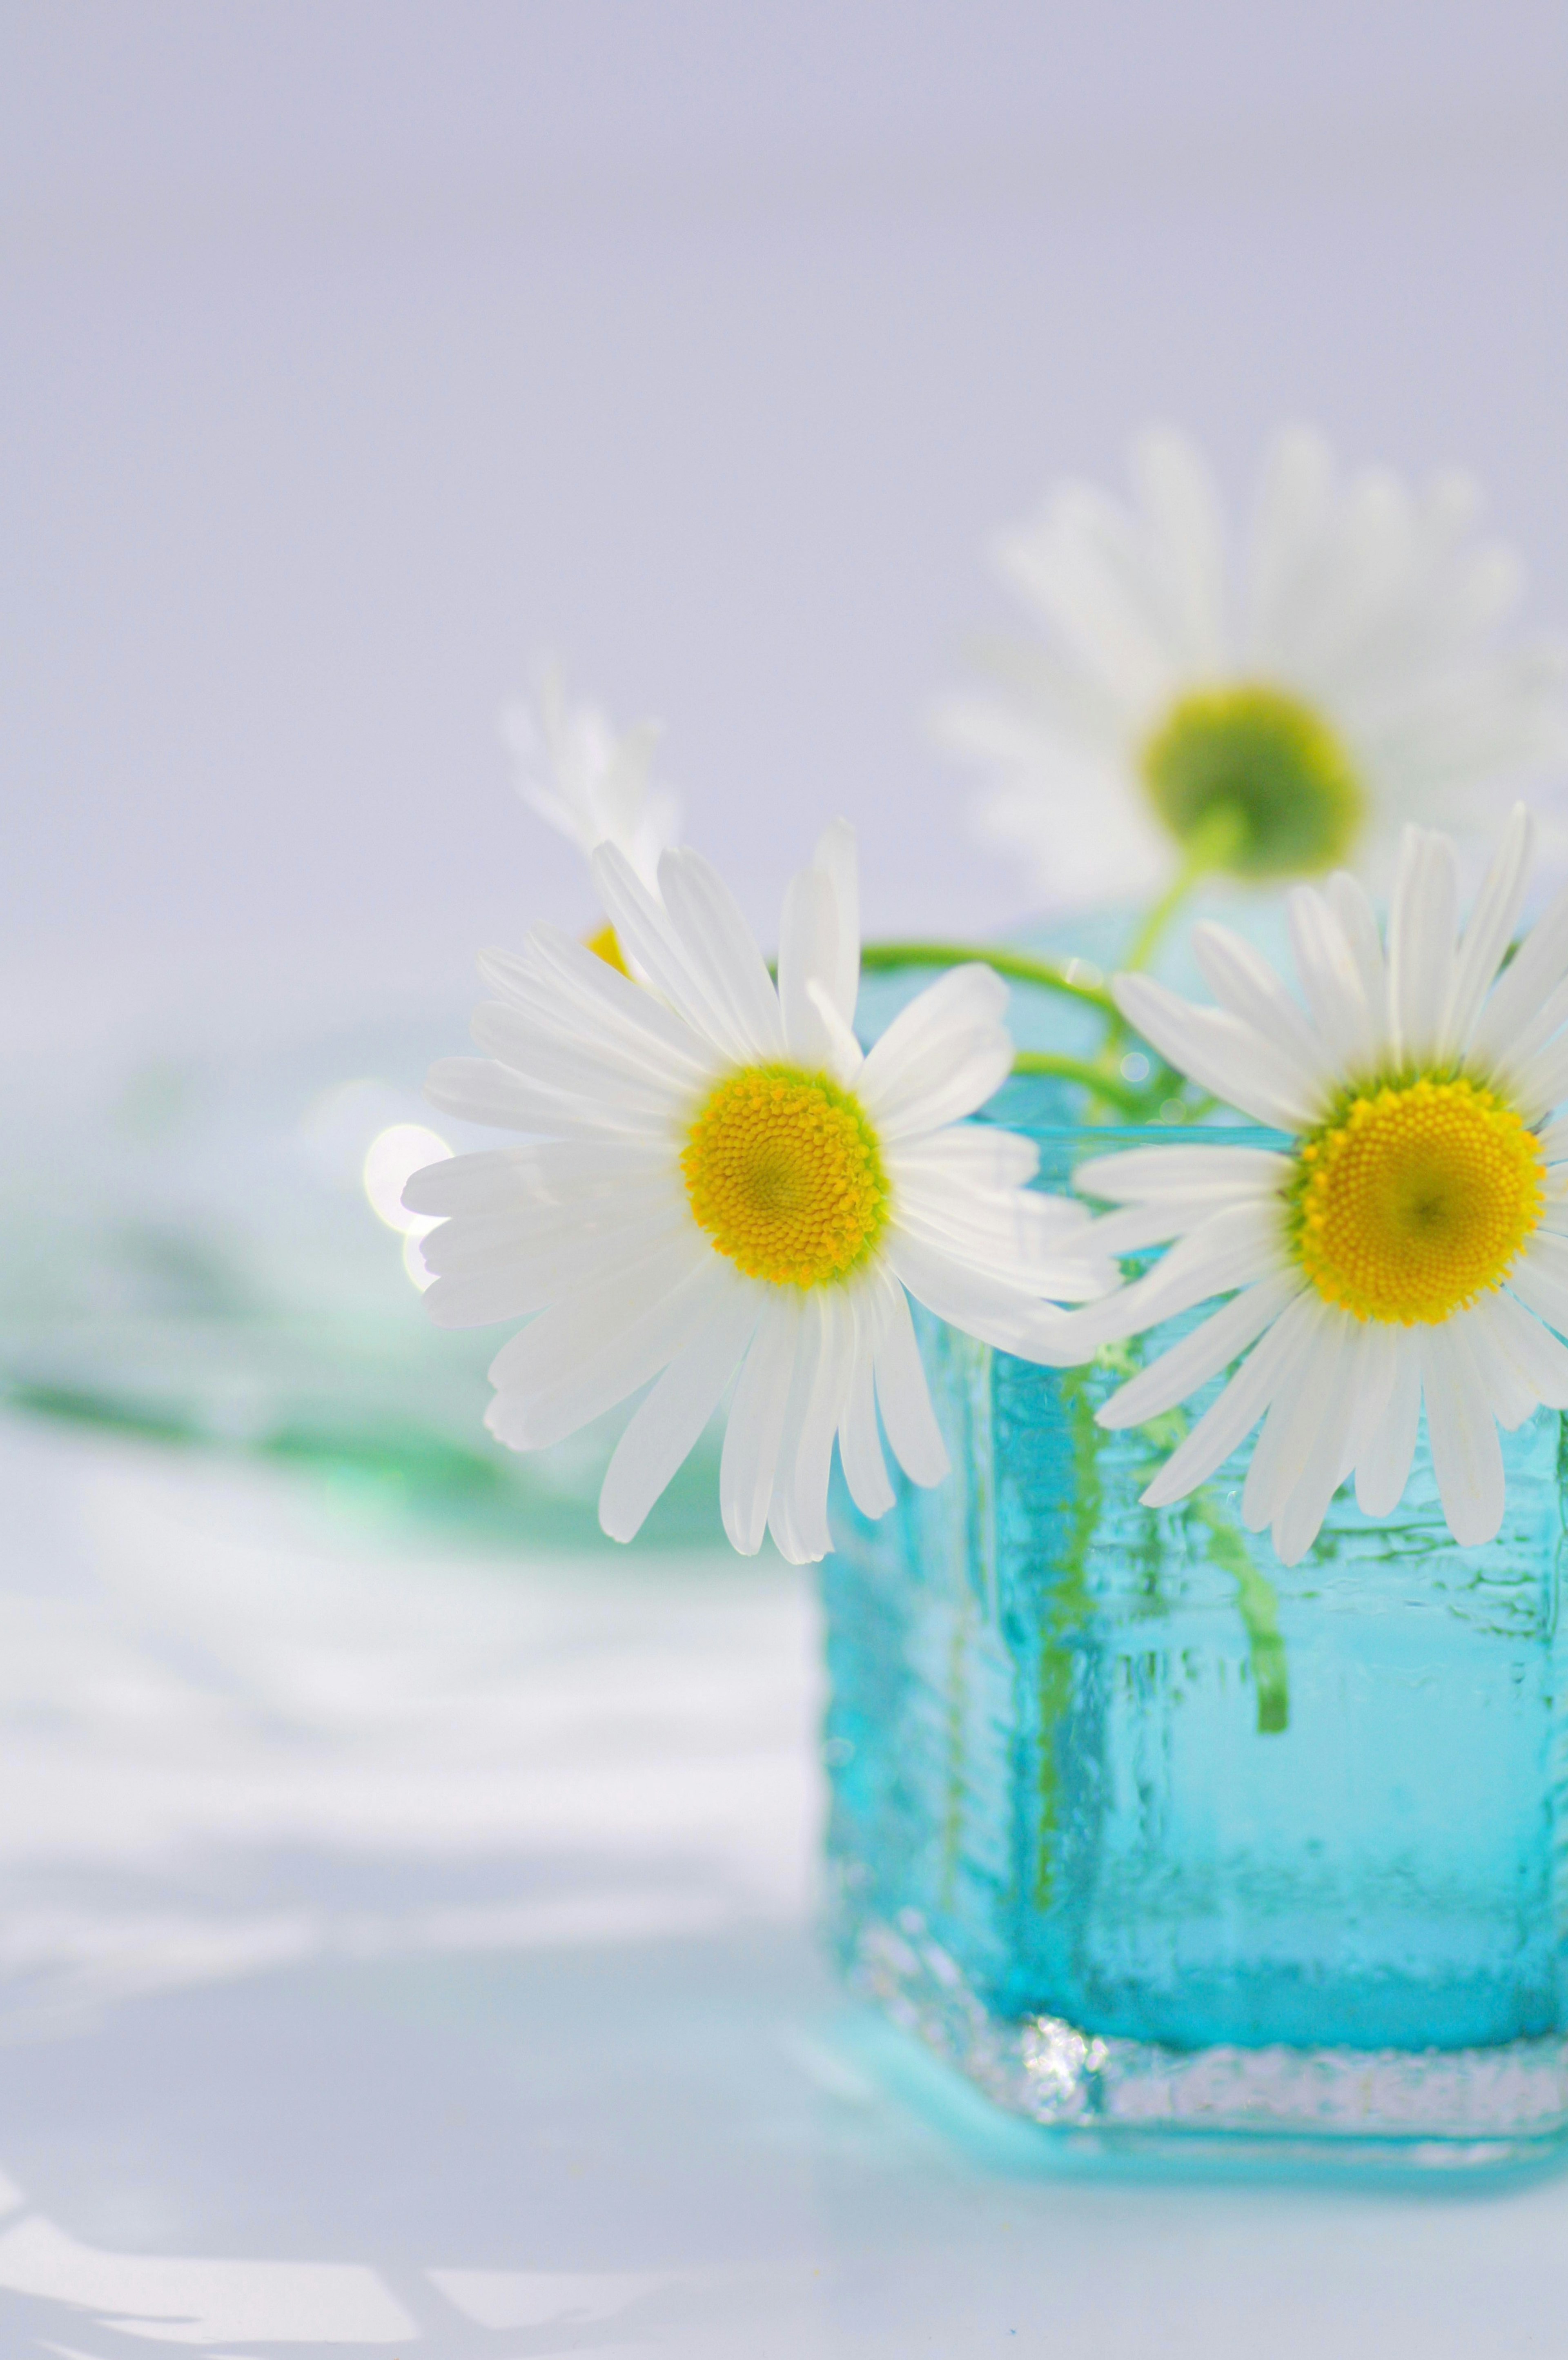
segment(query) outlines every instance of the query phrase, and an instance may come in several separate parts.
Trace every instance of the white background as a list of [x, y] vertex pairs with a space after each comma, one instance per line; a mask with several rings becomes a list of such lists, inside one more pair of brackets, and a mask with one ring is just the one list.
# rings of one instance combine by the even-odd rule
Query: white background
[[495, 714], [546, 646], [622, 720], [659, 716], [690, 826], [771, 932], [784, 876], [836, 810], [861, 826], [872, 925], [973, 927], [1020, 915], [1020, 880], [965, 834], [962, 780], [923, 744], [920, 709], [960, 676], [964, 637], [1005, 611], [981, 564], [981, 540], [1069, 469], [1119, 482], [1129, 431], [1166, 415], [1200, 435], [1240, 500], [1266, 432], [1285, 416], [1319, 420], [1349, 459], [1474, 467], [1534, 575], [1533, 618], [1568, 622], [1568, 17], [1557, 0], [1250, 1], [863, 0], [741, 7], [715, 0], [9, 1], [0, 14], [0, 168], [6, 360], [0, 384], [5, 592], [0, 938], [43, 1023], [163, 971], [306, 977], [364, 960], [461, 992], [477, 944], [587, 912], [576, 867], [510, 798]]

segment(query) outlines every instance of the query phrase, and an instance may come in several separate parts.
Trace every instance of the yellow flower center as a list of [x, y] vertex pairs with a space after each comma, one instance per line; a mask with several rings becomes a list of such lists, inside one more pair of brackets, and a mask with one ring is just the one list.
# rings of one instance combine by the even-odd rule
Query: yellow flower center
[[1543, 1204], [1544, 1160], [1537, 1136], [1493, 1092], [1464, 1078], [1423, 1078], [1374, 1087], [1353, 1097], [1333, 1120], [1300, 1147], [1300, 1174], [1292, 1189], [1295, 1245], [1301, 1265], [1321, 1295], [1359, 1319], [1406, 1325], [1437, 1323], [1501, 1282], [1539, 1220]]
[[807, 1288], [845, 1277], [870, 1255], [887, 1219], [888, 1188], [874, 1132], [858, 1101], [828, 1078], [780, 1064], [746, 1069], [717, 1084], [692, 1123], [681, 1160], [693, 1215], [716, 1246], [748, 1276]]
[[1260, 683], [1192, 692], [1180, 698], [1146, 743], [1142, 756], [1145, 781], [1160, 817], [1187, 849], [1213, 847], [1212, 864], [1236, 875], [1257, 880], [1325, 870], [1343, 859], [1360, 826], [1365, 798], [1348, 755], [1333, 729], [1309, 705], [1279, 689]]
[[622, 954], [616, 931], [612, 924], [607, 923], [587, 938], [585, 946], [617, 971], [630, 978], [630, 972]]

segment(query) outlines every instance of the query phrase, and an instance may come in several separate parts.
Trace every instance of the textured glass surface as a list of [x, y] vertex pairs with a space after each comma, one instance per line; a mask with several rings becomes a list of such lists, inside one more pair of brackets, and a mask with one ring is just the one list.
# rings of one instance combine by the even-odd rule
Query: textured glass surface
[[[839, 1552], [823, 1568], [828, 1622], [830, 1836], [839, 1938], [858, 1975], [1012, 2104], [1007, 2074], [1062, 2102], [1024, 2104], [1048, 2119], [1172, 2110], [1149, 2092], [1185, 2075], [1194, 2120], [1434, 2135], [1552, 2130], [1563, 2110], [1558, 1567], [1563, 1531], [1559, 1416], [1544, 1410], [1506, 1442], [1509, 1498], [1502, 1534], [1486, 1548], [1461, 1550], [1447, 1536], [1424, 1448], [1402, 1508], [1377, 1526], [1342, 1491], [1311, 1553], [1290, 1570], [1239, 1519], [1248, 1445], [1187, 1503], [1159, 1512], [1137, 1504], [1147, 1477], [1220, 1382], [1153, 1431], [1106, 1435], [1092, 1414], [1145, 1347], [1117, 1348], [1115, 1365], [1058, 1372], [1025, 1365], [927, 1323], [922, 1341], [955, 1474], [934, 1492], [906, 1489], [884, 1523], [870, 1526], [838, 1495]], [[1037, 1131], [1047, 1185], [1065, 1185], [1074, 1164], [1134, 1134]], [[1232, 2049], [1230, 2095], [1214, 2096], [1213, 2057]], [[1113, 2102], [1107, 2063], [1141, 2090]]]

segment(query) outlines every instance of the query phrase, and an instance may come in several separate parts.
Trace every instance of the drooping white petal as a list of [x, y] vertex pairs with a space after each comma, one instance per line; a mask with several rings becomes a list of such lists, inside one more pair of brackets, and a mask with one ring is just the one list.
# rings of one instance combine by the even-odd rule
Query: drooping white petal
[[815, 1562], [832, 1548], [827, 1507], [833, 1444], [850, 1393], [855, 1368], [855, 1322], [844, 1288], [817, 1289], [816, 1299], [822, 1329], [812, 1390], [793, 1471], [793, 1514], [795, 1532]]
[[1267, 1200], [1223, 1205], [1172, 1247], [1153, 1270], [1113, 1295], [1069, 1315], [1073, 1331], [1082, 1337], [1089, 1348], [1137, 1333], [1209, 1299], [1295, 1265], [1287, 1255], [1282, 1213], [1277, 1203]]
[[1497, 1537], [1505, 1507], [1505, 1477], [1498, 1435], [1484, 1385], [1460, 1320], [1452, 1320], [1418, 1330], [1428, 1429], [1434, 1471], [1444, 1513], [1452, 1535], [1463, 1546], [1478, 1546]]
[[1317, 1538], [1329, 1506], [1354, 1455], [1350, 1443], [1362, 1410], [1375, 1350], [1368, 1328], [1353, 1322], [1342, 1343], [1336, 1383], [1323, 1404], [1321, 1421], [1298, 1478], [1276, 1506], [1272, 1521], [1272, 1537], [1277, 1555], [1287, 1567], [1297, 1564]]
[[[590, 1322], [580, 1317], [587, 1289], [543, 1312], [511, 1342], [521, 1345], [548, 1319], [554, 1350], [547, 1357], [540, 1348], [523, 1382], [512, 1386], [490, 1372], [499, 1387], [485, 1420], [499, 1440], [516, 1449], [535, 1449], [562, 1439], [630, 1396], [669, 1363], [686, 1338], [735, 1283], [735, 1273], [718, 1257], [711, 1256], [644, 1306], [637, 1304], [626, 1281], [620, 1282], [626, 1310], [617, 1327], [598, 1316]], [[538, 1364], [548, 1357], [549, 1371], [542, 1376]]]
[[1242, 1291], [1215, 1314], [1122, 1386], [1097, 1413], [1097, 1423], [1113, 1430], [1136, 1426], [1172, 1408], [1193, 1393], [1251, 1346], [1303, 1288], [1300, 1276], [1281, 1271]]
[[1301, 1294], [1293, 1298], [1143, 1492], [1142, 1503], [1156, 1507], [1174, 1504], [1214, 1473], [1268, 1409], [1300, 1346], [1315, 1297]]
[[1354, 1322], [1320, 1298], [1305, 1324], [1295, 1366], [1277, 1392], [1255, 1448], [1242, 1499], [1243, 1522], [1255, 1532], [1272, 1523], [1278, 1509], [1303, 1475], [1325, 1419], [1330, 1418], [1349, 1362]]
[[800, 1295], [793, 1287], [769, 1289], [761, 1311], [757, 1330], [743, 1367], [727, 1424], [720, 1467], [721, 1510], [728, 1537], [741, 1555], [756, 1555], [766, 1529], [799, 1338]]
[[[558, 1391], [604, 1365], [619, 1365], [622, 1355], [640, 1365], [647, 1356], [640, 1344], [642, 1322], [649, 1322], [648, 1349], [653, 1349], [669, 1324], [682, 1318], [687, 1303], [701, 1304], [732, 1274], [733, 1266], [716, 1254], [694, 1224], [689, 1236], [643, 1258], [630, 1273], [612, 1274], [569, 1290], [505, 1342], [489, 1367], [490, 1382], [521, 1399]], [[663, 1363], [656, 1360], [626, 1390], [646, 1381]]]
[[1416, 1331], [1400, 1330], [1393, 1338], [1394, 1371], [1382, 1413], [1369, 1427], [1367, 1440], [1356, 1464], [1356, 1498], [1363, 1513], [1376, 1520], [1391, 1514], [1399, 1502], [1409, 1480], [1419, 1437], [1421, 1403], [1421, 1360]]
[[809, 1536], [802, 1531], [795, 1517], [795, 1472], [813, 1399], [823, 1342], [820, 1291], [802, 1296], [796, 1346], [767, 1525], [775, 1545], [787, 1562], [799, 1565], [817, 1561], [824, 1552], [812, 1547]]
[[917, 1484], [930, 1487], [948, 1474], [950, 1461], [936, 1419], [906, 1300], [901, 1286], [890, 1278], [882, 1283], [882, 1306], [874, 1355], [876, 1394], [888, 1443], [905, 1473]]
[[878, 1426], [874, 1384], [874, 1360], [880, 1334], [880, 1298], [871, 1288], [853, 1289], [850, 1300], [855, 1328], [853, 1369], [839, 1429], [840, 1459], [846, 1483], [858, 1509], [869, 1518], [879, 1518], [894, 1505], [894, 1494], [883, 1457]]
[[721, 1401], [754, 1333], [762, 1306], [758, 1288], [738, 1282], [725, 1290], [700, 1325], [696, 1326], [629, 1422], [613, 1454], [600, 1491], [600, 1525], [611, 1539], [630, 1541], [693, 1448]]
[[888, 1231], [884, 1251], [885, 1265], [916, 1299], [950, 1325], [999, 1349], [1025, 1358], [1034, 1358], [1041, 1334], [1039, 1300], [1015, 1281], [998, 1277], [899, 1228]]

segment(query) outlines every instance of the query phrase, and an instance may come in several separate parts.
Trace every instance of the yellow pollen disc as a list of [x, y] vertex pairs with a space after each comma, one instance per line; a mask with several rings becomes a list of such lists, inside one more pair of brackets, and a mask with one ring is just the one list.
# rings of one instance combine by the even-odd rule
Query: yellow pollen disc
[[630, 978], [630, 970], [627, 967], [614, 926], [608, 923], [586, 938], [586, 946], [612, 968]]
[[1300, 1148], [1300, 1171], [1291, 1191], [1296, 1251], [1319, 1295], [1361, 1319], [1408, 1326], [1438, 1323], [1500, 1283], [1541, 1218], [1545, 1165], [1538, 1139], [1494, 1093], [1467, 1080], [1422, 1077], [1411, 1083], [1382, 1086], [1353, 1097], [1335, 1118]]
[[691, 1125], [681, 1160], [693, 1215], [717, 1248], [750, 1277], [807, 1288], [845, 1277], [871, 1254], [887, 1218], [888, 1188], [873, 1130], [856, 1099], [826, 1076], [778, 1065], [749, 1068], [718, 1083]]

